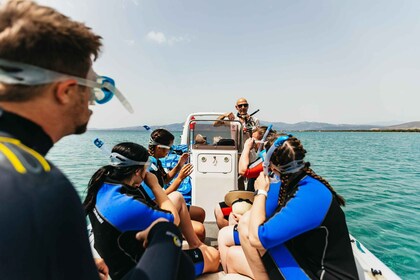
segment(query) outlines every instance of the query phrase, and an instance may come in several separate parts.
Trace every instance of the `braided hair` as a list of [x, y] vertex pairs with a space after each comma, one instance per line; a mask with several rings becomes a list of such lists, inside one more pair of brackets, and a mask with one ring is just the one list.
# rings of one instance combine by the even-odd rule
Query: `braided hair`
[[[131, 177], [139, 168], [144, 168], [144, 166], [118, 166], [106, 165], [97, 170], [91, 178], [88, 184], [87, 191], [87, 195], [83, 203], [85, 209], [85, 213], [88, 214], [92, 211], [95, 206], [96, 202], [96, 197], [98, 192], [104, 183], [105, 181], [120, 182], [126, 179]], [[149, 156], [147, 150], [142, 146], [138, 144], [130, 142], [123, 142], [113, 147], [112, 151], [128, 158], [132, 160], [143, 162], [147, 161]]]
[[[284, 142], [281, 146], [276, 149], [271, 157], [270, 162], [277, 166], [282, 166], [297, 160], [303, 160], [305, 156], [306, 152], [302, 145], [300, 140], [292, 136]], [[303, 172], [308, 175], [318, 180], [326, 186], [331, 192], [341, 206], [345, 206], [345, 199], [335, 191], [333, 187], [323, 178], [315, 173], [310, 167], [310, 163], [306, 162], [302, 170], [294, 173], [285, 173], [281, 172], [280, 177], [282, 184], [285, 187], [281, 189], [279, 197], [279, 204], [283, 206], [287, 197], [288, 186], [295, 185], [297, 177], [300, 177], [300, 173]], [[266, 146], [266, 150], [270, 147], [278, 137], [280, 135], [275, 135], [274, 137], [270, 137]]]

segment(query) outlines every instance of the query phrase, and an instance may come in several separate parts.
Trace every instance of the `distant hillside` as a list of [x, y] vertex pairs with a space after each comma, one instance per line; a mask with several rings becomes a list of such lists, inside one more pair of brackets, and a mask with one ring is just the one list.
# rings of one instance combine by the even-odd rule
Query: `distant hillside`
[[[373, 128], [378, 128], [378, 126], [368, 125], [361, 125], [339, 124], [334, 124], [314, 122], [299, 122], [294, 124], [290, 124], [281, 122], [272, 122], [274, 130], [283, 131], [304, 131], [311, 130], [309, 131], [320, 130], [369, 130]], [[261, 125], [267, 125], [271, 123], [265, 121], [261, 121]]]
[[380, 128], [383, 130], [386, 130], [391, 129], [389, 130], [402, 129], [420, 129], [420, 121], [416, 121], [414, 122], [410, 122], [397, 125], [389, 126]]
[[[400, 131], [409, 130], [420, 130], [420, 121], [405, 123], [397, 125], [389, 126], [367, 125], [338, 124], [323, 123], [315, 122], [299, 122], [294, 124], [290, 124], [281, 122], [273, 122], [261, 121], [261, 125], [266, 125], [273, 124], [273, 128], [278, 131], [344, 131], [348, 130], [351, 131], [355, 130], [362, 131], [370, 131], [402, 130]], [[172, 123], [174, 124], [162, 125], [150, 126], [151, 131], [158, 128], [162, 128], [166, 129], [170, 131], [182, 131], [183, 127], [183, 123]], [[142, 126], [132, 127], [111, 129], [109, 130], [141, 131], [145, 131], [145, 128]]]

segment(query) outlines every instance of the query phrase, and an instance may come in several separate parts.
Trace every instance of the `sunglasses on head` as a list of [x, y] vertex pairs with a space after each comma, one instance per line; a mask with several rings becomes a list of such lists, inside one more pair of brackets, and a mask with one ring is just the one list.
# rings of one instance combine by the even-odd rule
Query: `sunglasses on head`
[[244, 104], [238, 104], [237, 107], [241, 108], [244, 107], [246, 108], [250, 105], [246, 103]]

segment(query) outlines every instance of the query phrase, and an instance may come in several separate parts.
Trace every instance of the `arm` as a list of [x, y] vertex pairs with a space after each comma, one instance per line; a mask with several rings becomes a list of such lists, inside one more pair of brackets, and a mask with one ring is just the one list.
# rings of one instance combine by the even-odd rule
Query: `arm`
[[249, 178], [257, 178], [259, 175], [263, 170], [263, 163], [260, 159], [260, 163], [257, 165], [251, 168], [248, 168], [243, 175], [244, 177]]
[[153, 174], [149, 172], [147, 174], [146, 172], [145, 182], [150, 188], [155, 196], [155, 200], [158, 206], [162, 209], [171, 212], [174, 217], [174, 224], [178, 225], [180, 221], [179, 215], [177, 209], [169, 199], [158, 182], [157, 177]]
[[[265, 206], [267, 197], [264, 195], [257, 195], [254, 199], [253, 205], [250, 211], [249, 232], [249, 239], [252, 246], [258, 249], [264, 249], [264, 248], [259, 238], [259, 228], [265, 221], [266, 215]], [[264, 190], [268, 192], [270, 183], [269, 177], [261, 172], [255, 183], [255, 190], [259, 189]]]
[[225, 125], [224, 119], [227, 118], [230, 120], [234, 120], [234, 118], [235, 118], [233, 113], [231, 112], [227, 112], [229, 113], [226, 113], [218, 117], [217, 119], [213, 124], [215, 127], [223, 125]]
[[245, 141], [243, 150], [241, 156], [239, 160], [239, 173], [240, 175], [244, 175], [248, 168], [249, 162], [249, 156], [250, 152], [254, 145], [254, 139], [252, 138], [250, 138]]
[[189, 163], [189, 164], [184, 165], [181, 169], [178, 176], [167, 189], [164, 190], [165, 194], [169, 194], [178, 189], [183, 180], [191, 174], [193, 170], [193, 165]]
[[258, 227], [258, 236], [259, 240], [265, 249], [269, 249], [275, 246], [282, 244], [291, 239], [303, 233], [307, 232], [320, 226], [329, 211], [333, 198], [332, 194], [321, 182], [309, 179], [300, 183], [300, 184], [293, 196], [281, 210], [277, 212], [265, 222]]

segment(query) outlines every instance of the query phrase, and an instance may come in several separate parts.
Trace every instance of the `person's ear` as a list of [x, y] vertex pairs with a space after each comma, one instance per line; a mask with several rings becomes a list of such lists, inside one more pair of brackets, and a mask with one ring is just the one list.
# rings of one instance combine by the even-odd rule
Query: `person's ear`
[[70, 102], [72, 97], [70, 97], [76, 93], [77, 93], [78, 89], [77, 82], [74, 80], [69, 79], [71, 80], [67, 80], [60, 82], [58, 82], [54, 92], [56, 100], [61, 104], [66, 104]]

